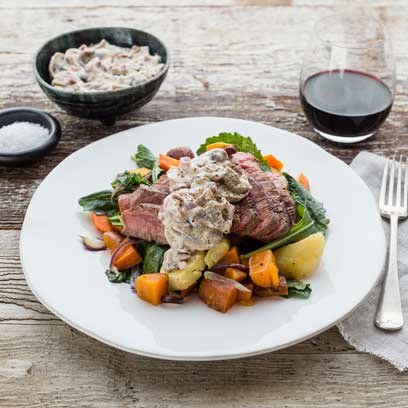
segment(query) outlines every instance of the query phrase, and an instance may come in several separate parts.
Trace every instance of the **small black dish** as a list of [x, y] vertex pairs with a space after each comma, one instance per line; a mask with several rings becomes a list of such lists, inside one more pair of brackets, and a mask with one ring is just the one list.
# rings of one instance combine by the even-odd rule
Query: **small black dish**
[[61, 128], [59, 122], [51, 115], [43, 111], [37, 109], [24, 107], [22, 108], [13, 108], [0, 111], [0, 128], [16, 122], [29, 122], [41, 125], [49, 130], [49, 137], [46, 142], [41, 145], [34, 148], [17, 153], [10, 153], [0, 152], [0, 165], [11, 166], [15, 166], [32, 163], [38, 160], [57, 146], [60, 139], [61, 133]]
[[[140, 108], [153, 99], [159, 89], [167, 74], [170, 63], [170, 58], [168, 49], [158, 38], [147, 32], [130, 28], [118, 27], [99, 27], [79, 30], [63, 34], [50, 40], [41, 47], [34, 58], [34, 69], [37, 82], [48, 98], [70, 114], [84, 118], [99, 120], [106, 125], [113, 125], [117, 116]], [[77, 48], [83, 44], [94, 44], [100, 42], [104, 38], [112, 44], [124, 47], [130, 47], [134, 45], [143, 46], [149, 46], [151, 53], [159, 55], [164, 65], [163, 69], [154, 77], [137, 85], [116, 91], [90, 92], [76, 92], [68, 91], [52, 86], [48, 68], [52, 55], [57, 52], [64, 52], [70, 48]]]

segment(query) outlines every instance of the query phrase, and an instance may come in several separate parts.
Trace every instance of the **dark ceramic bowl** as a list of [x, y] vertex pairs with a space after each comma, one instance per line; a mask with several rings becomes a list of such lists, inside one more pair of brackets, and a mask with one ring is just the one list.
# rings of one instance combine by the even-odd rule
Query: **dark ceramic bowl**
[[[49, 41], [39, 49], [35, 57], [34, 64], [35, 77], [41, 88], [50, 99], [70, 114], [85, 118], [101, 120], [104, 124], [113, 124], [118, 115], [138, 109], [150, 101], [158, 91], [167, 74], [170, 63], [169, 53], [165, 45], [156, 37], [146, 32], [130, 28], [114, 27], [102, 27], [79, 30], [63, 34]], [[111, 43], [119, 46], [130, 47], [134, 45], [143, 46], [149, 46], [151, 54], [159, 54], [164, 65], [163, 69], [154, 77], [135, 86], [116, 91], [91, 92], [73, 92], [60, 89], [52, 86], [48, 69], [49, 62], [53, 54], [57, 52], [64, 52], [70, 48], [76, 48], [83, 44], [97, 43], [104, 38]]]
[[36, 161], [55, 148], [60, 139], [61, 129], [59, 122], [51, 115], [43, 111], [32, 108], [13, 108], [0, 111], [0, 128], [11, 124], [15, 122], [29, 122], [38, 124], [48, 129], [49, 133], [49, 138], [41, 145], [28, 150], [16, 153], [5, 153], [0, 151], [0, 165], [12, 166], [16, 166], [31, 163]]

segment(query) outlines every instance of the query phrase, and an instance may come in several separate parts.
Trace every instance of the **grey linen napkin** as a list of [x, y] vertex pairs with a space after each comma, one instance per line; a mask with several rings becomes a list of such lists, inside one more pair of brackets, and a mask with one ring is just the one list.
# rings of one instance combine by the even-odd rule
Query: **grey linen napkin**
[[[400, 331], [387, 332], [377, 328], [374, 324], [374, 320], [382, 285], [382, 279], [363, 302], [350, 316], [337, 325], [345, 340], [359, 351], [367, 352], [377, 356], [389, 362], [401, 371], [408, 370], [408, 220], [403, 220], [399, 223], [398, 244], [398, 261], [403, 312], [405, 320], [405, 325]], [[360, 152], [350, 165], [368, 185], [376, 199], [378, 199], [383, 169], [385, 162], [384, 158], [368, 152]], [[389, 243], [389, 222], [384, 220], [384, 230]]]

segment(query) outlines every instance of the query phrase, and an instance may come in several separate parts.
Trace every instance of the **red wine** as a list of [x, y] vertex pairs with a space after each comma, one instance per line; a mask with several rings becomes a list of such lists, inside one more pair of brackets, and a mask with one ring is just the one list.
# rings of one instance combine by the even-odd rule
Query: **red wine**
[[391, 109], [393, 100], [391, 91], [388, 86], [379, 79], [369, 74], [351, 70], [332, 70], [318, 73], [310, 77], [304, 82], [303, 87], [300, 91], [300, 98], [307, 119], [316, 130], [332, 135], [344, 137], [357, 137], [374, 133], [385, 120]]

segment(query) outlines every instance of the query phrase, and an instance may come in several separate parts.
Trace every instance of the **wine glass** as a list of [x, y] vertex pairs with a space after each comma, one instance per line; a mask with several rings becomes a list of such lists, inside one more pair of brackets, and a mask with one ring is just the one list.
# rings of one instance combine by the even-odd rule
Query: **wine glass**
[[309, 47], [304, 56], [300, 80], [300, 100], [307, 119], [317, 133], [329, 140], [342, 143], [351, 143], [358, 142], [373, 136], [388, 116], [392, 107], [395, 91], [395, 66], [391, 42], [381, 21], [368, 14], [355, 12], [328, 16], [318, 21], [315, 25]]

